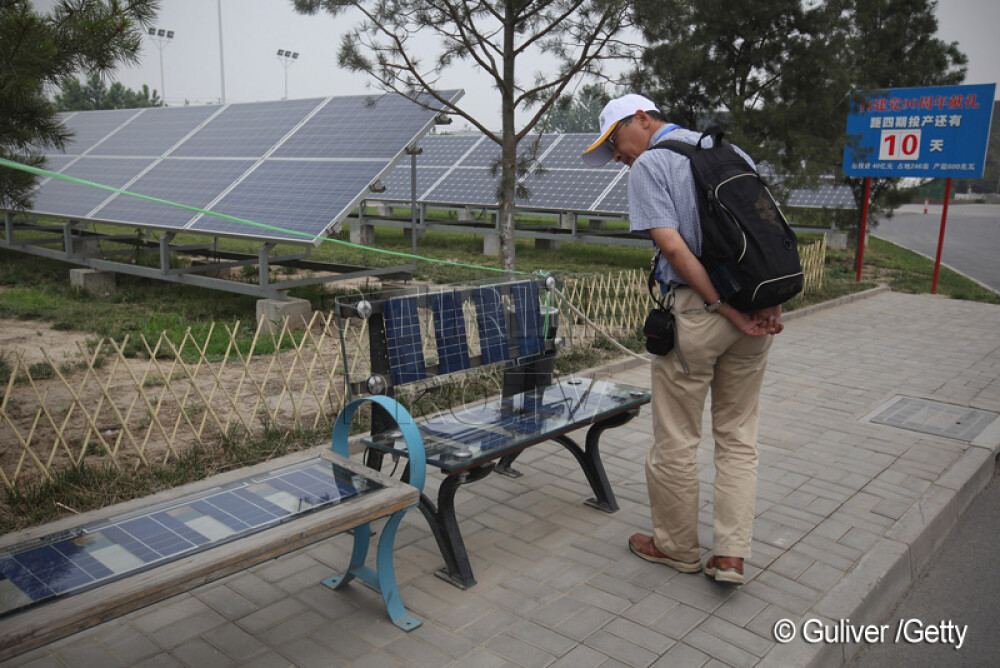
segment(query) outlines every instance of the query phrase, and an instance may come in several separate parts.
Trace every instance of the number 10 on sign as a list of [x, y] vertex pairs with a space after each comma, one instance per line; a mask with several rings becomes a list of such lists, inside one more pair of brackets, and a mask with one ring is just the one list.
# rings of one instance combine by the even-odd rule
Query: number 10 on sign
[[919, 160], [921, 130], [882, 130], [879, 154], [879, 160]]

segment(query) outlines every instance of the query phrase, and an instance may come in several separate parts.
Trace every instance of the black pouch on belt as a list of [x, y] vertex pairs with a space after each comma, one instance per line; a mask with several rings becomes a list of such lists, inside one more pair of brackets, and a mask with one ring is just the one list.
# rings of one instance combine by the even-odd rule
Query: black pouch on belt
[[659, 306], [648, 313], [643, 328], [643, 333], [646, 338], [645, 347], [648, 352], [655, 355], [666, 355], [673, 349], [675, 340], [675, 330], [674, 315], [669, 309]]
[[655, 272], [659, 257], [658, 251], [652, 260], [652, 268], [647, 281], [647, 287], [657, 306], [648, 314], [643, 326], [643, 333], [646, 339], [645, 347], [648, 353], [660, 356], [668, 354], [674, 347], [676, 337], [674, 315], [672, 311], [673, 297], [672, 291], [668, 301], [665, 305], [662, 296], [658, 298], [654, 293], [655, 279]]

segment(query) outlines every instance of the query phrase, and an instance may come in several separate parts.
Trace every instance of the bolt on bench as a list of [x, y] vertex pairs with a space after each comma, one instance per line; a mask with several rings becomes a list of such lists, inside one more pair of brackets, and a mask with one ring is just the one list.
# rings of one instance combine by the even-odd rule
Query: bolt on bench
[[[396, 530], [405, 512], [417, 504], [424, 476], [419, 466], [413, 467], [409, 485], [348, 458], [347, 431], [355, 405], [341, 414], [334, 430], [334, 452], [312, 450], [218, 475], [199, 482], [13, 534], [0, 537], [0, 660], [351, 529], [354, 533], [353, 555], [345, 575], [328, 577], [322, 584], [337, 589], [357, 577], [380, 591], [392, 622], [407, 631], [421, 625], [402, 606], [395, 578], [392, 555]], [[371, 521], [387, 517], [378, 544], [375, 570], [365, 565], [371, 534]], [[403, 440], [420, 441], [411, 420], [400, 417]], [[371, 401], [389, 401], [382, 396]]]
[[[524, 449], [551, 439], [562, 445], [576, 458], [595, 496], [585, 503], [610, 513], [619, 509], [600, 457], [599, 442], [602, 432], [629, 422], [650, 399], [650, 390], [603, 380], [569, 378], [553, 382], [554, 357], [562, 342], [556, 335], [558, 311], [552, 305], [556, 285], [553, 277], [536, 276], [488, 283], [425, 287], [377, 297], [351, 296], [336, 299], [350, 396], [396, 397], [402, 401], [433, 404], [428, 414], [415, 420], [422, 441], [417, 452], [411, 439], [402, 439], [400, 410], [373, 408], [371, 435], [361, 440], [368, 449], [365, 463], [378, 470], [386, 456], [408, 458], [402, 479], [407, 481], [413, 467], [434, 466], [445, 475], [435, 502], [421, 493], [419, 507], [430, 526], [446, 565], [437, 575], [464, 589], [476, 583], [456, 517], [455, 497], [459, 487], [482, 479], [492, 472], [520, 476], [511, 466]], [[469, 387], [492, 374], [495, 391], [482, 393], [486, 398], [470, 399]], [[567, 433], [589, 426], [582, 448]]]

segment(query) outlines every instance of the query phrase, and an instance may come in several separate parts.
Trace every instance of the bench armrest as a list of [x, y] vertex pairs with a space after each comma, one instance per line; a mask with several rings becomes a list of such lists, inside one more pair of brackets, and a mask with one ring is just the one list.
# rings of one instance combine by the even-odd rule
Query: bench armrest
[[360, 406], [367, 402], [374, 403], [382, 407], [393, 419], [399, 428], [407, 447], [410, 469], [409, 484], [417, 488], [422, 494], [426, 475], [426, 455], [422, 437], [414, 420], [405, 408], [391, 397], [379, 395], [354, 399], [346, 405], [338, 416], [332, 434], [332, 451], [349, 459], [348, 440], [352, 418]]

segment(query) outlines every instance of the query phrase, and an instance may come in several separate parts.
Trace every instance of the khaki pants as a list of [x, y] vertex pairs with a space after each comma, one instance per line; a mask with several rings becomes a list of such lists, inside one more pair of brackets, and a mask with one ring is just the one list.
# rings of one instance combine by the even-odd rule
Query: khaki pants
[[701, 558], [698, 534], [699, 484], [696, 453], [700, 442], [704, 405], [709, 388], [712, 394], [711, 413], [715, 444], [714, 519], [714, 555], [749, 558], [756, 492], [758, 461], [756, 443], [759, 418], [759, 396], [772, 336], [752, 337], [743, 334], [723, 316], [705, 311], [701, 297], [689, 287], [676, 288], [674, 305], [680, 350], [691, 372], [686, 375], [675, 351], [652, 361], [652, 404], [654, 444], [647, 457], [646, 473], [655, 542], [659, 550], [679, 560], [693, 561]]

